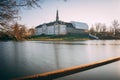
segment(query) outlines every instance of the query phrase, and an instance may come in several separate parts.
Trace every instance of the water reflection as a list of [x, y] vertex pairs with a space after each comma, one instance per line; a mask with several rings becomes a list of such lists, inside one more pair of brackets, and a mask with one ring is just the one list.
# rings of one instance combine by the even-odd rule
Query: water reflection
[[[92, 62], [94, 62], [108, 58], [120, 56], [120, 41], [118, 40], [109, 40], [111, 41], [105, 40], [89, 40], [87, 41], [34, 41], [16, 42], [0, 42], [0, 63], [1, 65], [0, 70], [0, 74], [1, 74], [0, 78], [6, 78], [7, 76], [7, 79], [17, 77], [29, 75], [46, 72], [64, 68], [70, 67], [78, 65], [86, 64]], [[119, 74], [120, 76], [120, 62], [115, 62], [117, 63], [114, 63], [101, 67], [88, 71], [81, 73], [76, 74], [62, 78], [56, 79], [59, 80], [77, 80], [81, 79], [83, 80], [92, 79], [97, 79], [96, 76], [101, 75], [101, 77], [105, 75], [111, 76], [120, 79]]]

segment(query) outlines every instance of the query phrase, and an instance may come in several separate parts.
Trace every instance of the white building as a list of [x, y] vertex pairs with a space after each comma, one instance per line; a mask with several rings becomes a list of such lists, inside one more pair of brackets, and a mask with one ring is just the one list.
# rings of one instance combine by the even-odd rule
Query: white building
[[35, 28], [35, 34], [38, 35], [43, 35], [41, 34], [48, 35], [60, 35], [75, 34], [88, 34], [88, 25], [85, 23], [78, 22], [72, 21], [70, 23], [61, 21], [59, 20], [58, 11], [57, 9], [56, 17], [56, 21], [51, 22], [49, 23], [45, 23], [40, 25]]

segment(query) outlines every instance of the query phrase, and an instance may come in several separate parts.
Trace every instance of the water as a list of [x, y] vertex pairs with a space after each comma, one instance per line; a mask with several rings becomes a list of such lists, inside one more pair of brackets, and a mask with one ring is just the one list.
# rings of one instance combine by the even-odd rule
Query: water
[[[2, 80], [7, 79], [11, 79], [23, 76], [31, 75], [34, 74], [47, 72], [60, 69], [76, 66], [98, 61], [114, 57], [116, 57], [120, 56], [120, 40], [89, 40], [87, 41], [31, 41], [15, 42], [9, 41], [11, 42], [0, 42], [0, 79]], [[79, 73], [78, 73], [68, 76], [56, 79], [57, 80], [109, 80], [120, 80], [120, 61], [118, 61], [104, 66], [93, 69]]]

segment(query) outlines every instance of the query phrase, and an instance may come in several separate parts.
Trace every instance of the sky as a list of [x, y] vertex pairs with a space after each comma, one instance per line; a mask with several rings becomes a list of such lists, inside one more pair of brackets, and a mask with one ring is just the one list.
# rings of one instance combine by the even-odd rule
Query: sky
[[55, 20], [56, 16], [56, 11], [58, 8], [59, 14], [59, 19], [66, 22], [74, 21], [87, 23], [89, 27], [97, 23], [103, 23], [109, 26], [111, 25], [113, 20], [118, 20], [120, 23], [120, 0], [67, 0], [66, 2], [63, 0], [43, 0], [40, 2], [41, 8], [37, 8], [27, 9], [21, 10], [20, 13], [21, 18], [18, 22], [25, 25], [29, 27], [33, 27], [33, 28], [41, 24], [50, 22]]

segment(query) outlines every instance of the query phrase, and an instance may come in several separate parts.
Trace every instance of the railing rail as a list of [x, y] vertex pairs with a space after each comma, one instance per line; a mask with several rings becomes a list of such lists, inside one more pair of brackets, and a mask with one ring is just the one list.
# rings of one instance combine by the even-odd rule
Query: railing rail
[[19, 78], [13, 79], [14, 80], [35, 80], [33, 79], [38, 80], [51, 80], [62, 77], [76, 73], [85, 71], [91, 69], [101, 66], [114, 62], [119, 61], [120, 59], [120, 57], [116, 57], [114, 58], [108, 59], [101, 61], [88, 64], [77, 66], [69, 68], [67, 68], [59, 70], [48, 72], [40, 74], [36, 74], [31, 76], [27, 76]]

